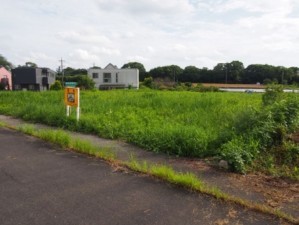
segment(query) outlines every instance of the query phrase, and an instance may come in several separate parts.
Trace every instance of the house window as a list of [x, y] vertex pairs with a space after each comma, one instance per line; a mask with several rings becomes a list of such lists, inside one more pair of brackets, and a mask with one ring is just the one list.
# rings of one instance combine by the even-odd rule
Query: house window
[[116, 73], [116, 83], [118, 83], [118, 73]]
[[103, 76], [103, 82], [106, 83], [111, 83], [111, 73], [104, 73]]
[[98, 78], [98, 73], [92, 73], [92, 78], [94, 79]]
[[14, 89], [17, 90], [21, 90], [21, 85], [16, 84], [15, 86], [14, 84]]
[[48, 73], [47, 69], [42, 69], [42, 76], [48, 76]]

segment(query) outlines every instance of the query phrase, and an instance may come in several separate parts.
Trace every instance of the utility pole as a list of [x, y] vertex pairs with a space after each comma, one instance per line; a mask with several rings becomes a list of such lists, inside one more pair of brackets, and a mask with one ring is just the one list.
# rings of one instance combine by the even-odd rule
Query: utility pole
[[175, 84], [176, 82], [176, 73], [175, 68], [173, 68], [174, 82]]
[[61, 68], [62, 78], [62, 85], [64, 88], [64, 71], [63, 64], [64, 60], [62, 58], [58, 61], [61, 63], [60, 70]]
[[226, 74], [225, 81], [227, 85], [227, 74], [228, 76], [227, 72], [228, 73], [227, 69], [227, 65], [225, 66], [226, 70]]

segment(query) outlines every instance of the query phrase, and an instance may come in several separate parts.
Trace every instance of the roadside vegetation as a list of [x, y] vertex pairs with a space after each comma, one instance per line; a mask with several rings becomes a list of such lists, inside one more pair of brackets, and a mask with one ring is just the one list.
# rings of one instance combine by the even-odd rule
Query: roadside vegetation
[[164, 91], [142, 90], [138, 91], [128, 90], [109, 91], [105, 92], [97, 91], [86, 91], [81, 93], [81, 119], [77, 123], [74, 114], [68, 119], [65, 115], [65, 107], [63, 101], [63, 92], [59, 91], [51, 92], [2, 92], [0, 100], [0, 113], [17, 117], [30, 121], [37, 122], [70, 130], [96, 134], [102, 137], [114, 139], [121, 139], [138, 145], [152, 151], [163, 152], [180, 156], [195, 157], [211, 157], [217, 160], [223, 159], [227, 161], [231, 170], [243, 173], [250, 171], [258, 170], [278, 176], [289, 177], [293, 179], [299, 179], [299, 147], [290, 140], [290, 135], [298, 129], [299, 121], [299, 100], [296, 94], [283, 94], [277, 86], [269, 89], [265, 95], [257, 94], [211, 92], [204, 93], [180, 91]]
[[83, 153], [95, 156], [104, 159], [108, 161], [111, 161], [115, 159], [115, 154], [109, 148], [105, 147], [101, 147], [93, 145], [91, 142], [76, 138], [73, 137], [66, 132], [62, 130], [55, 130], [43, 129], [37, 130], [34, 126], [30, 125], [23, 125], [16, 128], [20, 131], [26, 134], [34, 136], [46, 141], [57, 144], [59, 146], [63, 148], [66, 148], [74, 150]]
[[[105, 160], [118, 169], [122, 170], [126, 168], [136, 172], [149, 175], [165, 181], [175, 185], [212, 196], [218, 199], [237, 204], [247, 208], [271, 215], [272, 215], [292, 223], [297, 224], [298, 220], [292, 216], [277, 209], [273, 209], [262, 204], [249, 201], [225, 193], [216, 187], [212, 186], [209, 186], [202, 181], [194, 174], [189, 172], [185, 173], [175, 171], [173, 168], [166, 165], [151, 164], [146, 161], [140, 162], [132, 156], [128, 162], [119, 161], [116, 156], [110, 148], [104, 148], [93, 145], [91, 142], [76, 138], [62, 130], [42, 129], [38, 129], [33, 125], [29, 125], [25, 124], [18, 127], [10, 127], [10, 128], [18, 130], [26, 134], [34, 136], [55, 144], [65, 149], [70, 149], [74, 151], [94, 156]], [[9, 126], [4, 123], [0, 125], [8, 127]]]

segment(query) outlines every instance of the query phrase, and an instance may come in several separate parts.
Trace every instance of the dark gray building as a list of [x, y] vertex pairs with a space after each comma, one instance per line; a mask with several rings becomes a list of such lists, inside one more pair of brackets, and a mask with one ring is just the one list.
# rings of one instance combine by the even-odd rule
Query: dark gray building
[[49, 90], [51, 84], [55, 83], [55, 79], [56, 73], [55, 72], [47, 68], [43, 68], [23, 67], [19, 67], [12, 70], [12, 80], [13, 90], [34, 90], [38, 91], [45, 90]]

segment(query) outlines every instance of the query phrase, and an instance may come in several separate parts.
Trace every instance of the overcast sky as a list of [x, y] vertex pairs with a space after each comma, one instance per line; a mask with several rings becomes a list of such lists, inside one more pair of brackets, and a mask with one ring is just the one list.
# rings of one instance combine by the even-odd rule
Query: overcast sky
[[183, 68], [189, 65], [212, 68], [218, 63], [236, 60], [243, 62], [245, 66], [256, 63], [286, 66], [299, 66], [299, 0], [1, 0], [0, 15], [0, 53], [15, 65], [23, 65], [28, 61], [34, 62], [41, 66], [57, 70], [61, 56], [65, 61], [65, 66], [77, 68], [88, 68], [94, 65], [104, 67], [110, 62], [120, 67], [127, 62], [136, 61], [142, 63], [147, 70], [159, 66], [175, 64]]

